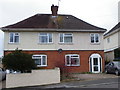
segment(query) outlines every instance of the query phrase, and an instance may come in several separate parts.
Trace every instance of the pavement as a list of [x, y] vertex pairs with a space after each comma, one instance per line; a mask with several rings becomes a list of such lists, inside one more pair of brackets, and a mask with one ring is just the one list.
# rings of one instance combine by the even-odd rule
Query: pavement
[[115, 78], [119, 77], [113, 74], [107, 74], [103, 73], [99, 73], [97, 74], [73, 74], [72, 76], [78, 79], [79, 80], [94, 80], [98, 79], [111, 78]]
[[[58, 84], [49, 85], [41, 86], [37, 86], [35, 87], [36, 89], [40, 89], [40, 88], [44, 89], [49, 88], [47, 89], [58, 88], [120, 88], [119, 84], [120, 86], [120, 76], [117, 76], [113, 74], [75, 74], [72, 76], [77, 77], [77, 80], [69, 81], [65, 82], [65, 81]], [[29, 89], [30, 89], [34, 88], [34, 87], [29, 87]]]
[[57, 88], [55, 89], [64, 88], [119, 88], [119, 84], [120, 84], [118, 81], [118, 78], [107, 78], [103, 79], [94, 80], [86, 81], [78, 81], [66, 82], [58, 84], [50, 85], [42, 86], [30, 87], [25, 88], [27, 89], [52, 89]]
[[[106, 88], [112, 87], [113, 88], [120, 87], [117, 85], [120, 84], [118, 81], [120, 77], [120, 76], [117, 76], [113, 74], [106, 74], [102, 73], [104, 74], [74, 74], [71, 76], [76, 78], [77, 79], [70, 81], [72, 80], [62, 81], [61, 83], [57, 84], [46, 85], [38, 86], [27, 87], [19, 88], [21, 90], [40, 90], [42, 87], [42, 89], [46, 89], [61, 88], [81, 88], [79, 87], [83, 88], [87, 88], [85, 87], [93, 88], [90, 86], [93, 86], [97, 88], [100, 86], [101, 88], [101, 85]], [[2, 88], [5, 88], [5, 81], [3, 81], [2, 84]], [[17, 87], [16, 90], [18, 89]], [[98, 80], [100, 81], [97, 81]], [[109, 86], [106, 86], [107, 85]]]

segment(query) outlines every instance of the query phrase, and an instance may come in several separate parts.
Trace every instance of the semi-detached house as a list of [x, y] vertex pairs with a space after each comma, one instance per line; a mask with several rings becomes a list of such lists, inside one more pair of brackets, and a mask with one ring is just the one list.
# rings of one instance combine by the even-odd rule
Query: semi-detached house
[[105, 59], [107, 61], [113, 61], [115, 59], [120, 59], [120, 21], [118, 24], [113, 27], [110, 31], [105, 34], [104, 35], [104, 45]]
[[58, 6], [56, 6], [52, 5], [51, 8], [52, 14], [37, 14], [17, 23], [12, 25], [6, 26], [2, 28], [2, 31], [4, 31], [5, 40], [4, 43], [4, 53], [5, 55], [12, 52], [17, 48], [23, 51], [23, 52], [33, 54], [32, 58], [35, 60], [35, 64], [36, 62], [38, 68], [42, 68], [49, 69], [57, 67], [60, 67], [62, 71], [72, 73], [84, 72], [88, 72], [99, 73], [103, 71], [104, 67], [104, 55], [103, 38], [103, 34], [106, 30], [107, 29], [100, 28], [90, 24], [86, 22], [71, 15], [65, 15], [57, 14], [58, 8]]

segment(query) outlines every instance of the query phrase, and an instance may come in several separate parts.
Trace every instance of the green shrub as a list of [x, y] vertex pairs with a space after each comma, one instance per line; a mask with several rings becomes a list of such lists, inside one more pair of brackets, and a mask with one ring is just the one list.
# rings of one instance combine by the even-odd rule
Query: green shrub
[[21, 53], [23, 52], [19, 50], [15, 50], [15, 52], [9, 54], [4, 57], [3, 58], [2, 63], [3, 61], [3, 65], [5, 69], [8, 69], [16, 71], [21, 71], [22, 73], [25, 72], [32, 71], [30, 70], [36, 67], [35, 63], [32, 59], [32, 55], [25, 53]]

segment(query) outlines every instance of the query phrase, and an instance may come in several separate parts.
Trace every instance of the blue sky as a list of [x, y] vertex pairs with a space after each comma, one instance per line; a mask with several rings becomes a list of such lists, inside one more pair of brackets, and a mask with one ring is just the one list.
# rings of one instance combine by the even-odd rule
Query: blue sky
[[[108, 30], [109, 30], [113, 27], [118, 23], [118, 3], [120, 0], [0, 0], [0, 27], [2, 27], [8, 25], [13, 24], [24, 19], [25, 19], [38, 13], [45, 14], [43, 13], [51, 14], [51, 10], [50, 8], [52, 4], [58, 5], [58, 1], [60, 1], [59, 3], [59, 7], [58, 14], [68, 14], [73, 15], [87, 22], [100, 27], [105, 28]], [[0, 31], [0, 56], [2, 55], [3, 45], [3, 33], [4, 32]]]

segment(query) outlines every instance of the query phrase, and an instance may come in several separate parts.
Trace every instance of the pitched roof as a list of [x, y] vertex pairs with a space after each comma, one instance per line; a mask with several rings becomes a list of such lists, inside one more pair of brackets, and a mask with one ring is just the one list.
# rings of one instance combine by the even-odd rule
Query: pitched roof
[[120, 29], [120, 22], [115, 26], [111, 29], [111, 30], [104, 34], [104, 36], [106, 36], [111, 33], [118, 29], [119, 27]]
[[58, 28], [56, 29], [75, 29], [90, 30], [97, 30], [95, 31], [99, 30], [106, 31], [106, 29], [101, 28], [90, 24], [86, 22], [71, 15], [59, 15], [55, 17], [50, 14], [37, 14], [35, 15], [30, 17], [24, 20], [14, 24], [3, 27], [3, 29], [6, 28], [14, 28], [12, 29], [17, 28], [29, 28], [27, 29], [32, 28], [37, 28], [35, 29], [40, 28], [54, 29]]

